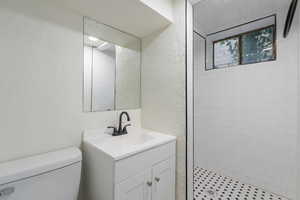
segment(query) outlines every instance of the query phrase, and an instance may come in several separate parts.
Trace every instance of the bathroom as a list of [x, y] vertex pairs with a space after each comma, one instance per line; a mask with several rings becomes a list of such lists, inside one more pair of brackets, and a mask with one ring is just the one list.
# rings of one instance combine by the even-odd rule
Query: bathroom
[[[300, 199], [300, 178], [299, 91], [299, 49], [300, 45], [299, 6], [295, 0], [87, 0], [23, 0], [0, 0], [0, 64], [1, 118], [0, 163], [0, 200], [28, 200], [47, 199], [66, 200], [125, 200], [129, 199], [144, 200], [205, 200]], [[260, 34], [260, 30], [267, 31], [268, 46], [263, 50], [263, 58], [242, 59], [247, 48], [240, 50], [248, 33]], [[224, 41], [233, 44], [238, 53], [233, 56], [223, 45]], [[231, 59], [217, 60], [218, 55]]]

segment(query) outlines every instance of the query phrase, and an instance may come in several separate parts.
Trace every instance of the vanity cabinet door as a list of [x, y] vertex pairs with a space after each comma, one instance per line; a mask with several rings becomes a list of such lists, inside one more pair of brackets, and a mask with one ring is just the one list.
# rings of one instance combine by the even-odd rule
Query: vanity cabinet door
[[151, 192], [152, 184], [153, 184], [151, 180], [151, 170], [148, 170], [128, 179], [121, 183], [116, 186], [116, 200], [151, 200]]
[[175, 200], [175, 157], [173, 157], [169, 159], [157, 164], [158, 165], [153, 166], [153, 183], [152, 192], [153, 196], [152, 200]]

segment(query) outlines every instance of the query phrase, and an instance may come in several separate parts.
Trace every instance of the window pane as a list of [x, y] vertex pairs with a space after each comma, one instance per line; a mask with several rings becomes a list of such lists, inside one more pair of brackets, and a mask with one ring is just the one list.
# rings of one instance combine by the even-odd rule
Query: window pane
[[239, 64], [239, 56], [240, 58], [239, 51], [239, 39], [238, 37], [234, 37], [234, 38], [227, 39], [220, 41], [214, 43], [214, 67], [215, 69], [222, 68], [230, 66], [234, 66]]
[[270, 27], [257, 31], [251, 32], [243, 35], [242, 38], [242, 64], [247, 64], [268, 61], [275, 59], [274, 48], [273, 44], [274, 38], [274, 27]]

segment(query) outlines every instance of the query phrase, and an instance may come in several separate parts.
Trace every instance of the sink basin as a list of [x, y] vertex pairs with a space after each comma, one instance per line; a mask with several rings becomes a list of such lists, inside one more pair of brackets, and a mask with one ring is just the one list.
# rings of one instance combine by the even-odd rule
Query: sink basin
[[115, 160], [119, 160], [140, 152], [144, 151], [163, 144], [176, 140], [176, 137], [144, 129], [139, 128], [129, 127], [128, 130], [128, 134], [120, 136], [112, 136], [103, 132], [106, 130], [91, 130], [85, 131], [84, 136], [83, 142], [84, 146], [92, 147], [102, 151], [111, 157]]
[[135, 134], [130, 134], [119, 136], [112, 137], [110, 142], [107, 144], [112, 145], [141, 145], [145, 143], [150, 141], [151, 140], [155, 139], [156, 138], [150, 135], [151, 134], [143, 133], [139, 133], [141, 134], [133, 133]]

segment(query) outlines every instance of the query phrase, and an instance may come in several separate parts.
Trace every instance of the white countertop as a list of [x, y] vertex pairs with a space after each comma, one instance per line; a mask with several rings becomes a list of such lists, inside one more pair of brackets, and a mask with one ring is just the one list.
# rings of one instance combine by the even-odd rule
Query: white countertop
[[90, 130], [85, 131], [83, 141], [85, 145], [91, 145], [96, 148], [100, 150], [110, 156], [115, 160], [119, 160], [143, 151], [171, 142], [176, 141], [176, 137], [149, 130], [138, 128], [128, 127], [128, 134], [120, 136], [112, 136], [106, 133], [104, 133], [106, 129]]

